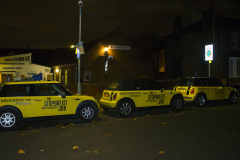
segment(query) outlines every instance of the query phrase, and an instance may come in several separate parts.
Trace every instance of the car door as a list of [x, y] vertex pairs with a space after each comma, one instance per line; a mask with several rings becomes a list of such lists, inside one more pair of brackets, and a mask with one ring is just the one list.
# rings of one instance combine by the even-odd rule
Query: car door
[[165, 93], [161, 91], [161, 87], [160, 84], [155, 81], [151, 80], [148, 80], [144, 81], [139, 81], [138, 84], [140, 86], [142, 86], [143, 90], [141, 91], [142, 93], [142, 101], [143, 107], [151, 106], [155, 106], [164, 105], [165, 103]]
[[24, 118], [31, 117], [35, 116], [34, 115], [34, 114], [31, 101], [32, 101], [32, 97], [31, 86], [27, 84], [18, 84], [16, 85], [11, 85], [5, 86], [9, 89], [7, 91], [3, 93], [5, 95], [1, 95], [1, 105], [10, 106], [14, 106], [18, 108], [21, 112]]
[[46, 116], [50, 116], [63, 115], [72, 114], [72, 100], [70, 96], [65, 97], [67, 98], [62, 98], [61, 95], [62, 90], [59, 88], [57, 83], [50, 83], [46, 84], [34, 84], [35, 96], [34, 96], [32, 104], [35, 116], [37, 117]]
[[218, 79], [214, 79], [214, 84], [215, 94], [215, 98], [218, 99], [225, 99], [225, 95], [226, 95], [225, 91], [225, 87], [223, 85]]

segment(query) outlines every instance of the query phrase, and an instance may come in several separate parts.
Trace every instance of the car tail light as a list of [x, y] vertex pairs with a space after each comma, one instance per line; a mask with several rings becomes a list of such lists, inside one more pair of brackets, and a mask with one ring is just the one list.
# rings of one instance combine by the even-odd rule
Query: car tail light
[[115, 93], [113, 97], [113, 100], [116, 100], [117, 96], [117, 93]]
[[191, 94], [194, 94], [194, 88], [191, 89]]

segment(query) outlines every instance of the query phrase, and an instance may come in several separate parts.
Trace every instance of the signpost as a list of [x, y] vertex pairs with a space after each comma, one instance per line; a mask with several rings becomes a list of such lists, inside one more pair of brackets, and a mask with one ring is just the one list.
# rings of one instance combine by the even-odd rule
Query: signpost
[[205, 45], [205, 61], [209, 61], [209, 78], [210, 76], [210, 64], [213, 59], [213, 44], [209, 44], [211, 45]]

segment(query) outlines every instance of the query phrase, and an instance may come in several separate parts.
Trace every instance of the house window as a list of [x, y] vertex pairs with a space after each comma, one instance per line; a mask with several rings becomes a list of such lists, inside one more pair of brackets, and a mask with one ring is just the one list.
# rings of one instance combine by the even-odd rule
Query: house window
[[18, 61], [24, 61], [24, 57], [18, 57]]
[[17, 61], [17, 58], [12, 58], [12, 61]]
[[11, 61], [11, 59], [4, 59], [4, 61]]
[[45, 69], [45, 72], [49, 72], [49, 69]]
[[230, 57], [229, 60], [229, 77], [240, 77], [240, 57]]
[[30, 56], [26, 56], [25, 59], [25, 61], [30, 61]]
[[108, 74], [108, 60], [106, 60], [105, 67], [105, 74]]
[[234, 32], [231, 32], [231, 49], [236, 49], [237, 48], [238, 38], [238, 33]]

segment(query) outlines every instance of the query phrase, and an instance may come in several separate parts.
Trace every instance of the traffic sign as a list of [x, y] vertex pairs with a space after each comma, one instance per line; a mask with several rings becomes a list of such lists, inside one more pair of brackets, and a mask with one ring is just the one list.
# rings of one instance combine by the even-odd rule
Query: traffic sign
[[205, 45], [205, 61], [209, 61], [213, 60], [213, 45], [212, 44], [210, 45]]

